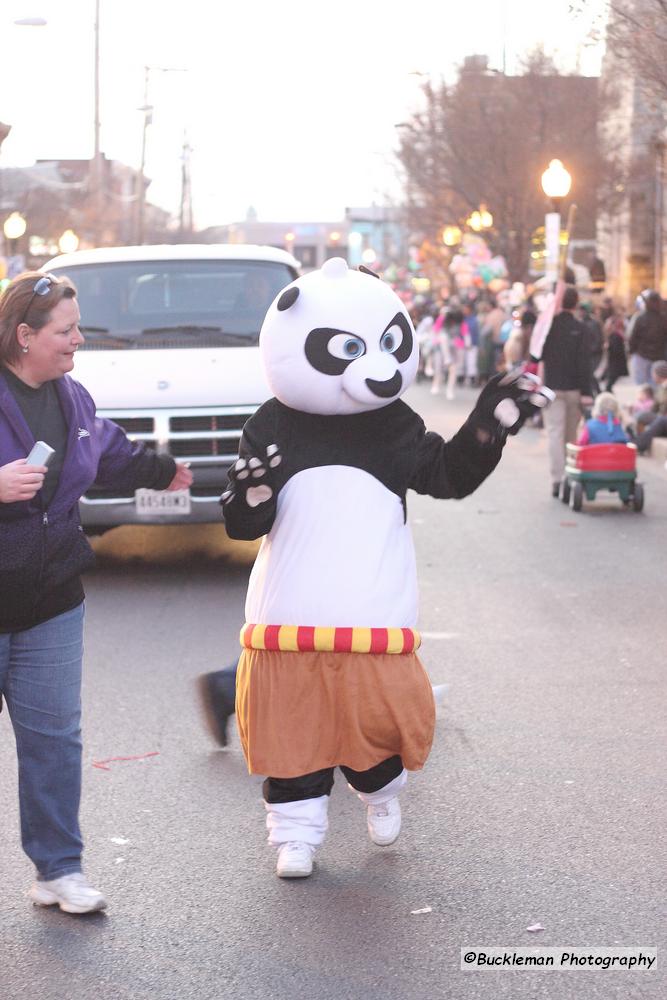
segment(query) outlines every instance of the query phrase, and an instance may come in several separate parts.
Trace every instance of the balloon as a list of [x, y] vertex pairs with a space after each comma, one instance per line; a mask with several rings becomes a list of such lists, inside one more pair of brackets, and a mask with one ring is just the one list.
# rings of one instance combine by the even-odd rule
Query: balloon
[[490, 265], [493, 271], [495, 277], [505, 277], [507, 274], [507, 269], [505, 261], [502, 256], [495, 256], [490, 261]]

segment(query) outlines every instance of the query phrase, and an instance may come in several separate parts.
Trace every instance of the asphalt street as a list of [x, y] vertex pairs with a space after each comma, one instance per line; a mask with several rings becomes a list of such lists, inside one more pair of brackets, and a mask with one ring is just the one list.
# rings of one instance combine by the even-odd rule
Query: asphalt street
[[[613, 498], [599, 499], [578, 515], [551, 498], [544, 433], [530, 426], [508, 444], [501, 465], [472, 497], [446, 503], [410, 494], [407, 505], [417, 550], [421, 592], [422, 657], [434, 683], [447, 685], [431, 757], [403, 796], [404, 826], [396, 846], [377, 849], [367, 839], [364, 810], [338, 774], [330, 810], [330, 831], [312, 878], [288, 882], [276, 879], [274, 854], [266, 845], [259, 777], [248, 777], [235, 731], [228, 750], [216, 749], [201, 724], [193, 684], [196, 675], [234, 660], [254, 545], [229, 542], [221, 526], [117, 529], [96, 542], [99, 566], [88, 575], [84, 712], [84, 793], [82, 815], [88, 875], [110, 898], [107, 913], [80, 917], [34, 908], [25, 897], [32, 871], [20, 848], [14, 746], [6, 711], [0, 717], [0, 839], [0, 998], [52, 1000], [295, 1000], [517, 1000], [632, 1000], [665, 997], [664, 966], [651, 971], [460, 969], [461, 951], [489, 947], [657, 947], [665, 941], [665, 554], [667, 550], [667, 471], [649, 459], [639, 460], [647, 507], [638, 515]], [[432, 429], [450, 436], [473, 404], [474, 390], [463, 389], [454, 402], [431, 396], [426, 382], [406, 396]]]

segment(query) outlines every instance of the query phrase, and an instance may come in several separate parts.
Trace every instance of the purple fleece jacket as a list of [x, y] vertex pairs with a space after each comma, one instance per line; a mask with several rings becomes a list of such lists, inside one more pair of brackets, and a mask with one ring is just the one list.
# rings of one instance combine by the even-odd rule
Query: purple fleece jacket
[[[30, 501], [0, 503], [0, 631], [20, 631], [67, 609], [67, 596], [76, 593], [76, 582], [80, 574], [94, 564], [94, 555], [80, 524], [78, 500], [95, 481], [101, 487], [133, 490], [140, 487], [164, 489], [175, 475], [175, 462], [170, 456], [158, 455], [146, 449], [143, 443], [132, 443], [116, 423], [96, 416], [95, 403], [85, 388], [67, 375], [54, 381], [69, 432], [66, 455], [56, 491], [47, 508], [43, 506], [40, 492]], [[0, 467], [27, 456], [35, 441], [5, 380], [0, 373]]]

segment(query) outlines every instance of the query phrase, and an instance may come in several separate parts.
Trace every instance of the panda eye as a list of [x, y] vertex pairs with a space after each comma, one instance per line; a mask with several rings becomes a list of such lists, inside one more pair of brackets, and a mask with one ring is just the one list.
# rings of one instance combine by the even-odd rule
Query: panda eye
[[401, 343], [403, 339], [403, 332], [396, 324], [387, 330], [383, 335], [380, 342], [381, 350], [389, 353], [393, 353]]
[[397, 313], [387, 326], [380, 340], [380, 347], [382, 351], [392, 354], [398, 363], [402, 364], [410, 358], [414, 343], [412, 330], [409, 322], [403, 313]]
[[332, 376], [339, 376], [343, 374], [348, 366], [366, 353], [366, 344], [363, 339], [343, 330], [329, 327], [313, 328], [307, 335], [304, 347], [306, 357], [311, 366], [316, 370], [324, 374]]
[[328, 350], [331, 355], [336, 358], [347, 361], [351, 361], [360, 357], [365, 353], [366, 347], [365, 343], [361, 338], [344, 334], [338, 334], [330, 339], [328, 346]]

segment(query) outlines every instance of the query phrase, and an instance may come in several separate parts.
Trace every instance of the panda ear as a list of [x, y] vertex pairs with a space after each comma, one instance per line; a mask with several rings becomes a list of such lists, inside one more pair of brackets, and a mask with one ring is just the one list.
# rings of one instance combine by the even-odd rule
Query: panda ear
[[293, 286], [285, 291], [280, 297], [277, 303], [277, 309], [280, 311], [284, 311], [290, 308], [294, 304], [298, 297], [300, 292], [299, 288]]
[[365, 265], [361, 264], [358, 268], [359, 271], [363, 273], [374, 277], [379, 279], [379, 275], [375, 272], [365, 266]]

